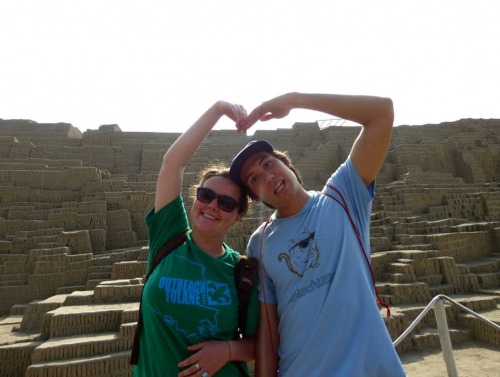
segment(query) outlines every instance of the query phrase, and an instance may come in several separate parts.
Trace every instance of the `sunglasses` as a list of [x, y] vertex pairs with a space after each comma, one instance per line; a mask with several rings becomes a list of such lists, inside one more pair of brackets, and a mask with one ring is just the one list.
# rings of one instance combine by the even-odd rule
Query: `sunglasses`
[[312, 240], [314, 240], [314, 238], [315, 232], [311, 232], [308, 237], [300, 241], [295, 244], [289, 249], [290, 251], [295, 248], [298, 247], [299, 247], [302, 249], [307, 248]]
[[235, 209], [239, 207], [239, 203], [231, 197], [226, 195], [219, 195], [211, 189], [206, 187], [198, 187], [196, 197], [200, 202], [207, 204], [211, 202], [215, 199], [217, 199], [217, 204], [220, 209], [226, 212], [231, 212]]

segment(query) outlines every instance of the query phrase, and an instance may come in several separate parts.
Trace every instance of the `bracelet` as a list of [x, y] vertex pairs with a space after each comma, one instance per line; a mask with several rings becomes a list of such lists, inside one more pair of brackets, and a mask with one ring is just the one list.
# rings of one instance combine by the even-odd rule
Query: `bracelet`
[[229, 360], [227, 361], [231, 361], [232, 359], [231, 348], [230, 343], [227, 339], [226, 341], [228, 348], [229, 356]]

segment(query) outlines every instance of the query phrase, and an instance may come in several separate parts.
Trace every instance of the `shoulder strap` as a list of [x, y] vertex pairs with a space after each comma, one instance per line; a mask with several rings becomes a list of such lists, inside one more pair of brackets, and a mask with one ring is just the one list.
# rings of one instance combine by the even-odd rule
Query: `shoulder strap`
[[160, 262], [175, 249], [184, 243], [187, 237], [188, 231], [180, 233], [166, 242], [164, 246], [159, 250], [152, 263], [149, 270], [145, 276], [144, 283], [145, 283], [151, 274]]
[[[180, 233], [168, 241], [166, 243], [158, 252], [153, 261], [143, 280], [144, 286], [149, 277], [154, 270], [161, 261], [174, 250], [178, 247], [183, 243], [184, 243], [187, 237], [188, 231]], [[138, 319], [134, 336], [133, 344], [130, 358], [129, 363], [131, 365], [137, 365], [139, 360], [140, 338], [142, 327], [142, 318], [141, 314], [142, 310], [142, 292], [141, 297], [139, 309]]]
[[[238, 327], [235, 332], [235, 338], [238, 339], [242, 338], [246, 323], [249, 301], [256, 278], [256, 274], [258, 266], [258, 259], [244, 255], [240, 255], [235, 266], [235, 272], [234, 270], [236, 289], [237, 287], [239, 305], [238, 306]], [[248, 375], [239, 362], [235, 361], [236, 366], [242, 376], [248, 376]]]
[[353, 219], [350, 212], [345, 199], [341, 192], [335, 187], [327, 182], [326, 185], [337, 193], [342, 201], [342, 202], [325, 191], [323, 191], [320, 193], [336, 201], [343, 208], [347, 215], [360, 246], [365, 260], [369, 269], [372, 279], [372, 284], [374, 288], [376, 299], [377, 305], [383, 306], [386, 310], [386, 316], [388, 319], [391, 315], [389, 304], [385, 303], [380, 297], [376, 284], [374, 273], [368, 255], [367, 251], [364, 246], [360, 232]]
[[240, 256], [235, 267], [235, 281], [238, 294], [239, 303], [238, 314], [239, 312], [238, 321], [237, 337], [242, 337], [246, 324], [248, 305], [250, 297], [256, 278], [256, 274], [258, 266], [258, 259], [244, 255], [240, 255]]

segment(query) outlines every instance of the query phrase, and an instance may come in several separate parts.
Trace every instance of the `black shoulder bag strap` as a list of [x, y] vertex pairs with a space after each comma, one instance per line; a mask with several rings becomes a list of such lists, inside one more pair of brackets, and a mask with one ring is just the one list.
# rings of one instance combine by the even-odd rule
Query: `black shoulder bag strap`
[[[258, 264], [258, 260], [255, 258], [241, 255], [238, 259], [235, 269], [235, 281], [238, 294], [239, 305], [238, 308], [238, 327], [235, 332], [235, 338], [238, 339], [242, 338], [246, 324], [249, 300], [255, 283]], [[235, 361], [235, 363], [242, 376], [249, 376], [242, 367], [240, 362]]]
[[[168, 255], [174, 250], [185, 242], [188, 232], [186, 231], [177, 235], [168, 241], [159, 251], [155, 257], [151, 265], [149, 270], [143, 279], [143, 284], [145, 285], [149, 277], [159, 263]], [[141, 315], [142, 309], [142, 292], [141, 297], [139, 309], [138, 319], [136, 329], [134, 336], [132, 351], [130, 358], [129, 365], [138, 365], [139, 355], [140, 336], [142, 328], [142, 319]]]
[[238, 338], [243, 336], [244, 329], [246, 325], [248, 306], [249, 301], [256, 278], [256, 274], [258, 266], [258, 259], [242, 255], [241, 255], [238, 259], [235, 269], [235, 279], [236, 287], [238, 292], [239, 306], [238, 310], [239, 314], [237, 334]]

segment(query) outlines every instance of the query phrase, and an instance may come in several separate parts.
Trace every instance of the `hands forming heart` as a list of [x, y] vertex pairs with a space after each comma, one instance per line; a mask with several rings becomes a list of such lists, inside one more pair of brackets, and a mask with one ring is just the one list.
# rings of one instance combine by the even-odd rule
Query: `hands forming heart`
[[238, 133], [242, 132], [246, 133], [246, 131], [259, 121], [265, 121], [282, 118], [288, 115], [290, 111], [293, 107], [291, 103], [292, 93], [285, 94], [265, 102], [258, 106], [248, 115], [247, 112], [243, 106], [222, 101], [217, 104], [222, 114], [227, 116], [234, 121]]

